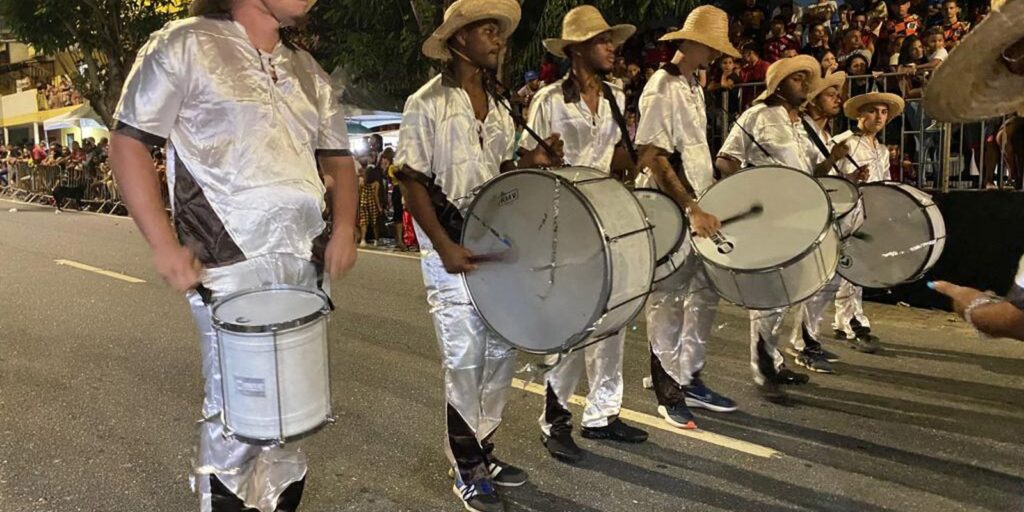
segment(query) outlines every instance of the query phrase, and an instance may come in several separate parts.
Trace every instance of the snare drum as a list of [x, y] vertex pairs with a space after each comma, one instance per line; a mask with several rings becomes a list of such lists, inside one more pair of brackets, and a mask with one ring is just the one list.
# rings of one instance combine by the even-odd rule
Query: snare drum
[[229, 433], [240, 440], [253, 444], [280, 444], [312, 433], [333, 420], [331, 409], [327, 331], [328, 299], [322, 292], [297, 287], [276, 286], [234, 293], [220, 300], [212, 308], [212, 317], [217, 336], [223, 398], [223, 421]]
[[944, 249], [946, 230], [942, 214], [929, 195], [909, 185], [892, 182], [869, 183], [861, 187], [865, 207], [870, 213], [859, 233], [844, 242], [838, 272], [851, 283], [867, 288], [886, 288], [918, 280], [936, 264]]
[[583, 166], [552, 170], [521, 170], [503, 174], [486, 183], [476, 194], [467, 211], [461, 243], [479, 258], [479, 269], [462, 275], [472, 301], [484, 322], [511, 345], [528, 353], [546, 354], [568, 351], [587, 341], [596, 341], [617, 333], [640, 312], [650, 290], [654, 269], [654, 236], [641, 207], [630, 191], [603, 172]]
[[865, 212], [862, 194], [856, 184], [844, 178], [833, 176], [817, 178], [829, 195], [833, 210], [837, 228], [842, 239], [846, 239], [858, 231], [863, 225], [865, 218]]
[[681, 282], [679, 276], [686, 260], [693, 250], [689, 240], [688, 222], [682, 211], [673, 199], [659, 190], [645, 188], [633, 190], [634, 195], [643, 209], [648, 221], [653, 226], [656, 265], [653, 288], [658, 289], [677, 288]]
[[780, 308], [803, 301], [818, 291], [834, 277], [839, 255], [839, 236], [833, 224], [829, 197], [818, 181], [801, 171], [787, 167], [766, 166], [746, 169], [713, 185], [698, 201], [701, 210], [716, 216], [723, 224], [719, 234], [712, 238], [693, 237], [693, 245], [701, 257], [710, 282], [724, 299], [747, 309], [760, 310]]

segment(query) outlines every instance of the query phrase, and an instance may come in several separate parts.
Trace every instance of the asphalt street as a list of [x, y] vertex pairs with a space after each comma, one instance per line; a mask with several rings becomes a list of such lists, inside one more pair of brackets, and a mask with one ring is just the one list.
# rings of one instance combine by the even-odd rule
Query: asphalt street
[[[529, 471], [531, 483], [505, 493], [516, 511], [895, 511], [1024, 510], [1024, 342], [981, 339], [948, 313], [870, 304], [866, 307], [885, 348], [882, 354], [865, 356], [833, 341], [827, 347], [843, 356], [834, 376], [813, 376], [811, 384], [791, 390], [797, 404], [787, 407], [762, 403], [750, 380], [747, 315], [735, 307], [721, 307], [716, 324], [704, 380], [740, 403], [740, 412], [725, 414], [698, 412], [698, 432], [682, 432], [663, 427], [655, 417], [655, 396], [640, 385], [649, 368], [643, 322], [630, 328], [625, 359], [625, 418], [635, 424], [650, 424], [651, 440], [637, 447], [580, 440], [588, 455], [574, 467], [552, 460], [539, 441], [537, 421], [543, 403], [526, 371], [511, 394], [504, 422], [496, 438], [498, 456]], [[148, 249], [130, 219], [72, 212], [56, 215], [51, 208], [0, 201], [0, 511], [185, 511], [199, 508], [188, 483], [202, 389], [197, 340], [185, 300], [165, 287], [151, 267]], [[441, 446], [443, 402], [437, 347], [415, 256], [361, 252], [355, 270], [334, 285], [330, 331], [333, 404], [339, 422], [301, 443], [312, 461], [303, 511], [458, 511]]]

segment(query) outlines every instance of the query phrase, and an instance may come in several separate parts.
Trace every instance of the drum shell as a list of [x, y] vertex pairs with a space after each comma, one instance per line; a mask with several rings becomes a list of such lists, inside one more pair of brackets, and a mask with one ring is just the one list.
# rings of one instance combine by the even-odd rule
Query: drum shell
[[[835, 221], [841, 239], [845, 239], [851, 236], [861, 228], [865, 220], [865, 211], [863, 197], [859, 188], [855, 184], [844, 178], [832, 176], [817, 178], [829, 194], [834, 213]], [[829, 190], [830, 186], [843, 187], [849, 194], [843, 195], [844, 199], [850, 196], [855, 197], [854, 201], [843, 206]]]
[[[644, 188], [634, 190], [634, 194], [644, 210], [648, 220], [654, 228], [656, 250], [658, 247], [659, 223], [663, 222], [674, 227], [678, 225], [679, 231], [673, 240], [668, 240], [664, 249], [656, 252], [657, 259], [652, 288], [658, 290], [675, 290], [687, 282], [691, 276], [682, 275], [686, 260], [692, 253], [687, 219], [675, 202], [666, 194], [657, 189]], [[666, 215], [673, 215], [672, 219], [662, 219]]]

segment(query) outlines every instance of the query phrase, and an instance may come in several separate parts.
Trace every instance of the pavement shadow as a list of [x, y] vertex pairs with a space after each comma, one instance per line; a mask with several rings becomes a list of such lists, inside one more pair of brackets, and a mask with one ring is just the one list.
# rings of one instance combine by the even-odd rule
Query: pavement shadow
[[955, 363], [979, 367], [981, 369], [995, 373], [1011, 376], [1024, 377], [1024, 365], [1019, 358], [1008, 358], [965, 352], [961, 352], [936, 349], [927, 349], [887, 344], [882, 344], [884, 349], [899, 358], [909, 358], [929, 361]]
[[1024, 393], [1021, 389], [959, 380], [936, 376], [913, 373], [898, 370], [873, 368], [846, 364], [837, 367], [843, 376], [855, 378], [874, 383], [882, 383], [911, 388], [929, 392], [941, 392], [948, 395], [950, 399], [967, 399], [987, 402], [991, 405], [1004, 407], [1009, 406], [1019, 408], [1024, 408]]
[[[948, 498], [952, 500], [997, 510], [1006, 510], [1008, 496], [1020, 496], [1024, 486], [1024, 478], [963, 462], [947, 460], [844, 435], [738, 412], [727, 415], [702, 416], [701, 421], [710, 430], [728, 436], [751, 440], [774, 447], [784, 453], [818, 464], [875, 478], [884, 473], [885, 480]], [[906, 471], [891, 467], [886, 467], [886, 463], [900, 464], [912, 470]]]
[[510, 505], [515, 505], [510, 509], [525, 512], [541, 512], [562, 511], [585, 512], [602, 512], [599, 510], [579, 503], [541, 490], [530, 481], [522, 487], [509, 489], [504, 489], [500, 491]]
[[[778, 500], [811, 510], [819, 510], [859, 512], [884, 512], [888, 509], [840, 495], [818, 491], [724, 463], [714, 459], [697, 456], [693, 454], [665, 447], [649, 441], [643, 444], [629, 447], [612, 446], [620, 451], [645, 457], [660, 464], [685, 469], [695, 469], [715, 477], [721, 478], [759, 493], [773, 497]], [[684, 465], [681, 461], [689, 462]]]

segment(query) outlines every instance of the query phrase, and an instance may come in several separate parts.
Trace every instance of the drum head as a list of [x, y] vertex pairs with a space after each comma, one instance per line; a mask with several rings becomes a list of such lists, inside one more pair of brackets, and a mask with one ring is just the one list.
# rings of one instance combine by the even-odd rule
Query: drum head
[[475, 271], [463, 275], [473, 303], [486, 323], [512, 345], [529, 352], [550, 353], [552, 348], [581, 341], [581, 335], [600, 318], [609, 293], [610, 278], [603, 234], [585, 199], [571, 184], [551, 172], [524, 170], [504, 174], [492, 180], [480, 190], [465, 216], [462, 244], [477, 256], [488, 256]]
[[680, 209], [669, 196], [657, 190], [651, 189], [636, 189], [633, 193], [643, 209], [648, 220], [653, 227], [653, 233], [655, 249], [655, 259], [659, 265], [664, 263], [671, 254], [675, 252], [681, 247], [687, 227], [686, 221]]
[[934, 251], [941, 250], [942, 239], [939, 235], [944, 235], [944, 227], [936, 226], [935, 220], [926, 210], [928, 196], [919, 197], [904, 189], [904, 185], [884, 184], [870, 184], [862, 187], [866, 218], [858, 234], [846, 240], [842, 252], [838, 272], [850, 282], [866, 288], [885, 288], [901, 284], [920, 277], [927, 269], [928, 264], [935, 260]]
[[220, 326], [230, 331], [253, 332], [267, 332], [273, 329], [282, 329], [300, 325], [320, 316], [327, 306], [325, 297], [320, 293], [302, 288], [281, 286], [240, 292], [227, 296], [214, 305], [212, 314], [215, 322]]
[[783, 167], [764, 166], [746, 169], [713, 185], [699, 200], [699, 207], [722, 221], [751, 211], [758, 204], [763, 212], [724, 225], [720, 231], [731, 248], [707, 238], [693, 237], [695, 248], [706, 261], [724, 268], [749, 271], [770, 269], [788, 262], [805, 253], [819, 240], [829, 227], [831, 216], [831, 209], [828, 196], [817, 181], [799, 170]]
[[841, 217], [853, 210], [860, 198], [860, 194], [859, 190], [855, 184], [848, 180], [840, 177], [826, 176], [818, 179], [829, 196], [836, 219]]

